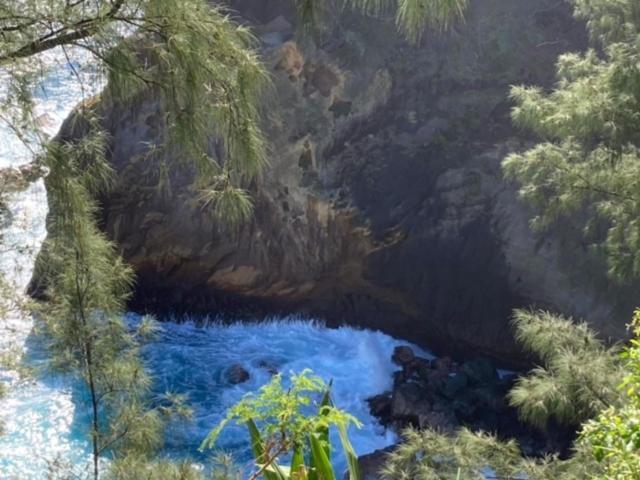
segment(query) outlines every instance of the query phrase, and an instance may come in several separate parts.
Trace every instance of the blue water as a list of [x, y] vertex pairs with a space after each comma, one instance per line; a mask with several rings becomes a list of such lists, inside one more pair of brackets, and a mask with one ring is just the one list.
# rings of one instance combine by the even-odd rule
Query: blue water
[[[329, 329], [317, 323], [292, 317], [245, 324], [198, 326], [191, 322], [181, 323], [165, 322], [160, 336], [142, 350], [144, 359], [155, 380], [155, 392], [159, 394], [169, 391], [186, 394], [194, 413], [192, 421], [175, 423], [169, 429], [163, 454], [174, 458], [191, 458], [201, 460], [196, 448], [211, 429], [220, 421], [227, 409], [248, 392], [255, 391], [272, 377], [261, 364], [273, 365], [285, 376], [309, 368], [327, 381], [333, 380], [333, 398], [336, 405], [355, 415], [364, 424], [361, 429], [351, 428], [350, 436], [358, 454], [364, 454], [394, 443], [396, 436], [382, 427], [369, 413], [365, 399], [391, 388], [394, 365], [389, 361], [394, 347], [405, 343], [378, 332], [349, 328]], [[13, 389], [8, 400], [3, 402], [1, 416], [6, 423], [7, 433], [0, 440], [0, 478], [16, 478], [22, 480], [38, 480], [46, 478], [46, 466], [54, 459], [74, 465], [77, 472], [86, 467], [89, 453], [86, 437], [88, 422], [86, 403], [68, 379], [53, 376], [44, 369], [39, 378]], [[220, 449], [233, 454], [241, 465], [251, 462], [246, 430], [236, 426], [225, 430], [218, 443]], [[235, 364], [240, 364], [250, 372], [250, 380], [238, 385], [231, 385], [225, 379], [225, 370]], [[36, 340], [27, 341], [28, 361], [35, 366], [43, 366], [45, 361]], [[345, 468], [344, 459], [336, 455], [334, 462], [339, 471]]]

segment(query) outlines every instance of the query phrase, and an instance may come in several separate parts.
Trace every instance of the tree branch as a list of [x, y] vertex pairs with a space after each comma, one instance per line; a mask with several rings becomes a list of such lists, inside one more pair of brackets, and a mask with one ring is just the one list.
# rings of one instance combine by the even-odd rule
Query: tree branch
[[114, 18], [124, 5], [125, 0], [115, 0], [111, 8], [106, 14], [90, 19], [84, 19], [68, 27], [64, 27], [56, 32], [45, 35], [21, 47], [6, 55], [0, 56], [0, 65], [6, 64], [17, 59], [26, 58], [62, 45], [66, 45], [91, 36], [95, 34], [100, 26], [114, 19]]

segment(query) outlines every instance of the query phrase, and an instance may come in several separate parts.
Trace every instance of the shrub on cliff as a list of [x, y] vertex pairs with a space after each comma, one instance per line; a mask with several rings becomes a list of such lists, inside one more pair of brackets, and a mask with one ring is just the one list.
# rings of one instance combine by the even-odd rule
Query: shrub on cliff
[[572, 0], [577, 16], [586, 21], [594, 46], [586, 52], [566, 54], [560, 57], [557, 64], [557, 83], [554, 91], [546, 92], [536, 87], [514, 87], [511, 94], [516, 105], [512, 115], [516, 124], [538, 135], [542, 141], [526, 152], [509, 156], [504, 162], [505, 175], [520, 182], [520, 196], [538, 208], [538, 213], [531, 222], [535, 228], [546, 228], [561, 217], [569, 216], [584, 227], [584, 235], [589, 244], [607, 258], [611, 274], [618, 279], [640, 276], [640, 111], [640, 8], [637, 0]]

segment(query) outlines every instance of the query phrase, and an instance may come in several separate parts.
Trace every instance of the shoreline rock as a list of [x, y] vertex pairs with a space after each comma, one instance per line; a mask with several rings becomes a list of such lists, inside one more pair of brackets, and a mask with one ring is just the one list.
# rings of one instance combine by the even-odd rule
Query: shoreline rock
[[227, 382], [233, 385], [244, 383], [250, 379], [250, 374], [242, 365], [238, 364], [234, 364], [227, 369], [224, 374], [224, 377]]
[[462, 426], [475, 430], [493, 431], [502, 439], [515, 438], [526, 456], [535, 456], [567, 452], [575, 435], [570, 429], [553, 426], [546, 432], [542, 432], [520, 422], [516, 410], [508, 405], [504, 398], [516, 379], [515, 375], [500, 376], [491, 361], [485, 358], [478, 358], [458, 363], [446, 357], [429, 360], [416, 356], [408, 345], [395, 348], [392, 359], [402, 360], [401, 369], [394, 374], [393, 390], [368, 399], [371, 413], [386, 427], [399, 433], [409, 425], [419, 429], [432, 428], [445, 433], [453, 433]]

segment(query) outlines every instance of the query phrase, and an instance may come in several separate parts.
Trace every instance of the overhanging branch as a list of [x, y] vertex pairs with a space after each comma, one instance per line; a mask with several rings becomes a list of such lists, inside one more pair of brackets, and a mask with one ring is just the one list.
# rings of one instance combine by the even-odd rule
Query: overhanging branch
[[53, 35], [50, 33], [28, 43], [10, 53], [0, 56], [0, 65], [6, 64], [21, 58], [26, 58], [63, 45], [67, 45], [82, 39], [90, 37], [95, 34], [101, 26], [113, 20], [124, 5], [125, 0], [114, 0], [114, 3], [107, 13], [94, 18], [82, 20], [70, 26], [61, 29]]

